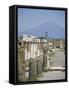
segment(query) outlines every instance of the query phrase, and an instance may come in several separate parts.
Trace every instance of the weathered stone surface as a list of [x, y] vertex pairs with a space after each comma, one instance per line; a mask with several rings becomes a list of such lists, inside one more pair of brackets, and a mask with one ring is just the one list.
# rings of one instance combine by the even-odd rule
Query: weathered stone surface
[[31, 59], [29, 63], [29, 80], [32, 81], [36, 80], [36, 68], [34, 60]]
[[43, 70], [47, 68], [47, 62], [48, 64], [47, 55], [47, 49], [43, 50]]
[[19, 50], [18, 53], [18, 81], [25, 81], [25, 63], [24, 58], [24, 54], [23, 50]]
[[39, 60], [37, 60], [37, 75], [40, 76], [42, 72], [42, 62]]

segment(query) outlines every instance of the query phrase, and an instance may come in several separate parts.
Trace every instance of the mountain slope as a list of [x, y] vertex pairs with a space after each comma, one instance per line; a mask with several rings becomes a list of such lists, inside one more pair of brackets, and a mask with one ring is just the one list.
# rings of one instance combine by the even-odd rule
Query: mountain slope
[[40, 36], [44, 36], [46, 31], [47, 33], [48, 31], [48, 37], [51, 38], [64, 38], [64, 33], [65, 35], [64, 29], [65, 28], [63, 28], [57, 24], [53, 22], [48, 22], [50, 23], [43, 23], [32, 29], [20, 32], [19, 31], [19, 35], [27, 34], [30, 35]]

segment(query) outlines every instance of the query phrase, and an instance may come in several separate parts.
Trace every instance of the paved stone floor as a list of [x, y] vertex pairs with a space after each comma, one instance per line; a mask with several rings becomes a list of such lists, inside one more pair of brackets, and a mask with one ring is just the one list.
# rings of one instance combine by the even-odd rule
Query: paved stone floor
[[42, 73], [42, 77], [39, 77], [38, 80], [54, 80], [65, 79], [65, 72], [59, 71], [50, 71]]
[[[54, 56], [52, 56], [52, 57], [49, 64], [50, 64], [51, 67], [64, 67], [65, 65], [65, 57], [64, 52], [63, 52], [60, 50], [56, 50]], [[65, 79], [65, 71], [61, 72], [63, 71], [47, 71], [49, 72], [44, 72], [42, 73], [42, 77], [39, 77], [38, 80], [52, 80]]]
[[50, 66], [57, 67], [64, 67], [65, 65], [65, 55], [63, 51], [59, 50], [55, 51], [54, 57], [53, 55], [50, 61]]

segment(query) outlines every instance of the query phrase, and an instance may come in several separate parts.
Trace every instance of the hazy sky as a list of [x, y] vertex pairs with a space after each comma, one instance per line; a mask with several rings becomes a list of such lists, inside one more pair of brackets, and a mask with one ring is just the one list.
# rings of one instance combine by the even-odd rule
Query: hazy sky
[[43, 23], [46, 23], [53, 22], [57, 24], [63, 28], [65, 28], [65, 12], [64, 11], [56, 10], [47, 10], [41, 9], [43, 10], [39, 9], [33, 9], [35, 10], [31, 9], [23, 8], [18, 8], [18, 32], [21, 32], [32, 29]]

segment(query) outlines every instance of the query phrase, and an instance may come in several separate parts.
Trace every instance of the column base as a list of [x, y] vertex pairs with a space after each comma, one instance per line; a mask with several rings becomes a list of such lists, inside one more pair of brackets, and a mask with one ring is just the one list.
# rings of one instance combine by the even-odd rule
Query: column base
[[44, 72], [48, 72], [50, 68], [48, 67], [43, 67], [43, 70]]

